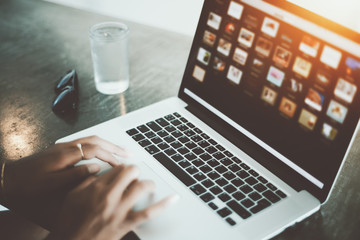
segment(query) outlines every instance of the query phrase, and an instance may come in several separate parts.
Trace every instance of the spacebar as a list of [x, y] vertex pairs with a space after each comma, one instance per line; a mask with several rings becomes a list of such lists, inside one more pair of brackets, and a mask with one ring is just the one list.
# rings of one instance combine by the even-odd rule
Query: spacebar
[[166, 168], [173, 174], [181, 181], [187, 186], [190, 186], [196, 183], [196, 181], [183, 170], [175, 163], [163, 153], [161, 152], [154, 155], [153, 156]]

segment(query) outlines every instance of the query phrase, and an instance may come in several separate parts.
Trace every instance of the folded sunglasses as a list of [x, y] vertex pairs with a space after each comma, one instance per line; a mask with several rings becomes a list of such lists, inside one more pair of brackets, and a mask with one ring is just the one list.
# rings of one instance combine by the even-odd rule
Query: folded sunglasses
[[74, 69], [69, 71], [61, 78], [60, 79], [55, 88], [55, 91], [57, 95], [52, 104], [52, 110], [57, 114], [62, 114], [76, 111], [78, 108], [78, 101], [79, 103], [78, 94], [79, 88], [78, 81], [78, 77], [76, 72]]

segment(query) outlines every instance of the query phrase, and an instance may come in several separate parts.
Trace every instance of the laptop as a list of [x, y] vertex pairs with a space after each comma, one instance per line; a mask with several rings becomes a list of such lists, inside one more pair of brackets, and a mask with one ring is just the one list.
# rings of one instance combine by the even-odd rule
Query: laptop
[[[319, 210], [328, 198], [343, 164], [358, 128], [360, 96], [360, 55], [359, 34], [285, 1], [255, 0], [205, 0], [178, 96], [154, 104], [74, 134], [59, 140], [60, 142], [91, 135], [96, 135], [127, 148], [134, 155], [125, 162], [137, 165], [142, 170], [142, 178], [154, 180], [158, 188], [153, 194], [144, 197], [135, 208], [140, 209], [172, 193], [176, 193], [181, 197], [177, 204], [155, 219], [134, 230], [141, 239], [268, 239]], [[93, 159], [105, 172], [109, 165]]]

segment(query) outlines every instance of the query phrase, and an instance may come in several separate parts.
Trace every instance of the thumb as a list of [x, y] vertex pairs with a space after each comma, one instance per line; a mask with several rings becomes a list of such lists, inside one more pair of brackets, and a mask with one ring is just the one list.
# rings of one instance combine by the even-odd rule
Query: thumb
[[54, 181], [53, 186], [54, 188], [58, 187], [62, 187], [70, 185], [75, 185], [82, 181], [88, 177], [95, 174], [100, 171], [100, 166], [96, 164], [85, 164], [83, 165], [77, 166], [55, 173], [54, 174]]

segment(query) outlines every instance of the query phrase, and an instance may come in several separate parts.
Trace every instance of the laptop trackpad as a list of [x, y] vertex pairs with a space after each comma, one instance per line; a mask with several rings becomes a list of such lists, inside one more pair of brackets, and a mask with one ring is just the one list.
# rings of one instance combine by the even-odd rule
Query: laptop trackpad
[[165, 198], [170, 195], [175, 194], [176, 194], [176, 191], [172, 188], [161, 178], [148, 166], [143, 162], [139, 162], [141, 163], [136, 164], [141, 170], [140, 176], [139, 179], [142, 180], [153, 180], [156, 186], [153, 192], [151, 193], [145, 194], [138, 202], [134, 207], [134, 211], [138, 211], [144, 209], [149, 206]]

